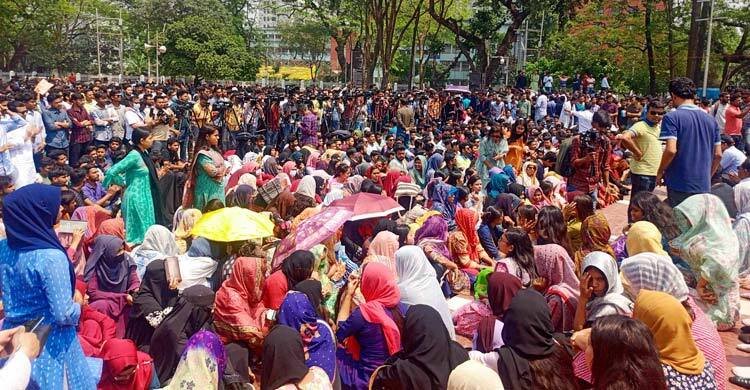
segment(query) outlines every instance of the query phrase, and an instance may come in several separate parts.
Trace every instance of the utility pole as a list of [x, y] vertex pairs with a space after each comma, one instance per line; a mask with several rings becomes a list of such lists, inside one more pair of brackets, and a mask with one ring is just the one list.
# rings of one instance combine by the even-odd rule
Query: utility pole
[[100, 24], [99, 18], [98, 7], [95, 14], [96, 18], [95, 22], [96, 26], [97, 48], [97, 61], [98, 71], [98, 75], [100, 78], [102, 73], [101, 70], [101, 48], [99, 24]]
[[711, 0], [710, 12], [708, 22], [708, 32], [706, 52], [706, 56], [704, 65], [703, 86], [702, 97], [706, 98], [707, 94], [707, 85], [709, 69], [710, 61], [710, 57], [712, 42], [712, 30], [714, 15], [714, 10], [715, 0]]

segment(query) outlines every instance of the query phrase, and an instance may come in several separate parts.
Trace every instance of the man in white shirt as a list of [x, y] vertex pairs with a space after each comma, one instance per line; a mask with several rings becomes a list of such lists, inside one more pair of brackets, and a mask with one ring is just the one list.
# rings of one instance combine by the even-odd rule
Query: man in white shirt
[[546, 118], [547, 114], [547, 106], [548, 100], [547, 96], [542, 92], [537, 98], [536, 102], [535, 121], [540, 122]]
[[714, 117], [720, 130], [722, 134], [724, 133], [726, 121], [725, 112], [729, 106], [730, 102], [730, 96], [728, 92], [723, 92], [720, 96], [718, 101], [714, 104], [710, 111], [710, 115]]
[[39, 355], [40, 349], [40, 343], [35, 333], [25, 332], [23, 325], [15, 328], [6, 330], [0, 332], [0, 346], [4, 349], [14, 351], [8, 358], [2, 369], [0, 369], [0, 380], [3, 389], [14, 390], [21, 390], [27, 388], [31, 375], [31, 362]]
[[748, 158], [743, 152], [736, 148], [733, 138], [727, 135], [722, 134], [721, 139], [722, 157], [719, 166], [714, 174], [718, 173], [720, 175], [737, 175], [739, 166]]
[[46, 133], [41, 112], [39, 111], [36, 97], [31, 94], [23, 94], [19, 100], [23, 101], [26, 107], [25, 119], [29, 125], [39, 129], [39, 134], [38, 132], [33, 141], [33, 147], [35, 166], [39, 166], [44, 148], [45, 145]]
[[592, 129], [591, 121], [594, 113], [593, 106], [591, 102], [585, 102], [585, 110], [581, 111], [573, 111], [572, 114], [574, 117], [578, 118], [578, 133], [585, 133]]

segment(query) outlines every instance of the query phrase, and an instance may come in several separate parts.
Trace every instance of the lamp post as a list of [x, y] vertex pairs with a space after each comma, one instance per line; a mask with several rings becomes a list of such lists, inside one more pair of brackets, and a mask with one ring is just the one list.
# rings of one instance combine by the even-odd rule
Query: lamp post
[[144, 48], [147, 50], [151, 49], [155, 49], [156, 57], [156, 79], [157, 85], [159, 82], [159, 54], [164, 54], [167, 50], [165, 46], [163, 45], [159, 46], [158, 43], [158, 35], [157, 33], [155, 40], [155, 44], [153, 45], [146, 43], [144, 44]]

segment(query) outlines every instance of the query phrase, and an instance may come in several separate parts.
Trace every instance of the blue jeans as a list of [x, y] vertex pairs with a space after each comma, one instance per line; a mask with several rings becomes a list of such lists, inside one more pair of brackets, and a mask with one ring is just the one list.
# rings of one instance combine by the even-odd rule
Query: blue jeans
[[596, 188], [590, 192], [577, 190], [573, 185], [568, 183], [566, 187], [566, 191], [569, 193], [578, 191], [579, 192], [583, 192], [590, 196], [592, 198], [593, 208], [595, 211], [597, 207], [597, 192], [598, 192]]
[[646, 191], [650, 192], [654, 190], [656, 185], [656, 176], [651, 176], [636, 174], [631, 174], [631, 179], [632, 185], [631, 196], [632, 196], [639, 192]]

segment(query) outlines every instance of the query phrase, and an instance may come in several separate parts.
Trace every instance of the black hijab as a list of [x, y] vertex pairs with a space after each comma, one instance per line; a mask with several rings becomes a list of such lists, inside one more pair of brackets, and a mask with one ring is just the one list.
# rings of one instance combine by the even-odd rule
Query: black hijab
[[287, 286], [294, 286], [310, 277], [312, 273], [315, 259], [313, 254], [309, 251], [305, 250], [296, 250], [284, 260], [281, 267], [282, 269], [282, 273], [287, 277]]
[[469, 359], [468, 353], [457, 343], [451, 340], [448, 331], [443, 324], [439, 313], [432, 307], [425, 305], [413, 305], [408, 309], [405, 319], [404, 333], [402, 338], [403, 350], [398, 355], [386, 362], [385, 366], [378, 370], [375, 382], [375, 388], [393, 389], [398, 388], [407, 390], [414, 389], [432, 389], [437, 390], [447, 388], [448, 380], [451, 373], [455, 368]]
[[308, 298], [312, 304], [316, 311], [319, 311], [320, 306], [323, 299], [322, 289], [322, 285], [320, 281], [311, 279], [307, 279], [294, 285], [293, 290], [301, 292], [305, 294]]
[[163, 385], [173, 375], [189, 338], [203, 328], [211, 317], [211, 309], [213, 305], [215, 294], [211, 289], [202, 285], [196, 285], [186, 288], [179, 298], [174, 308], [154, 331], [151, 341], [150, 353], [153, 358], [155, 367], [160, 381]]
[[150, 156], [148, 151], [141, 150], [139, 146], [133, 149], [139, 153], [149, 172], [149, 183], [151, 191], [151, 195], [154, 211], [155, 223], [162, 225], [167, 226], [167, 222], [164, 216], [164, 211], [159, 183], [160, 181], [154, 164]]
[[124, 249], [124, 241], [117, 237], [109, 235], [100, 235], [94, 239], [92, 252], [87, 260], [84, 272], [84, 280], [88, 283], [95, 274], [98, 286], [98, 290], [105, 292], [123, 293], [127, 292], [131, 272], [131, 268], [135, 268], [135, 263], [124, 252], [118, 253]]
[[299, 331], [283, 325], [276, 325], [265, 338], [263, 345], [262, 362], [263, 369], [261, 380], [261, 390], [273, 390], [288, 384], [296, 384], [306, 376], [309, 370], [305, 363], [305, 357], [303, 345]]
[[517, 292], [503, 318], [502, 338], [506, 341], [505, 345], [499, 349], [498, 372], [504, 387], [511, 390], [524, 390], [533, 388], [533, 380], [529, 361], [547, 357], [553, 353], [555, 345], [550, 309], [544, 297], [538, 292], [532, 289], [523, 289]]
[[166, 276], [165, 265], [165, 259], [158, 259], [149, 263], [146, 269], [138, 292], [134, 299], [126, 332], [126, 338], [133, 340], [139, 349], [145, 352], [149, 352], [151, 339], [154, 329], [145, 317], [153, 313], [158, 313], [169, 307], [174, 307], [178, 298], [178, 291], [170, 289]]

